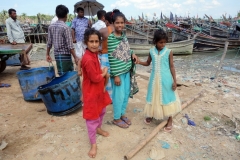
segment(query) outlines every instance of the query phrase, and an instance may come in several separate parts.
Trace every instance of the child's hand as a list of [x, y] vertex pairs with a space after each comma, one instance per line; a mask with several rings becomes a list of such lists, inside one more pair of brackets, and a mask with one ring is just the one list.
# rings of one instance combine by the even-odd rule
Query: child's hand
[[108, 69], [109, 68], [105, 67], [102, 69], [102, 77], [106, 77], [106, 76]]
[[175, 81], [172, 86], [173, 91], [175, 91], [177, 87], [177, 83]]
[[132, 58], [135, 64], [138, 64], [139, 62], [139, 58], [134, 54], [133, 53]]
[[102, 70], [103, 75], [104, 74], [107, 74], [108, 68], [106, 67], [105, 66]]
[[119, 76], [115, 76], [117, 77], [114, 77], [114, 82], [116, 86], [120, 86], [121, 85], [121, 81]]
[[78, 76], [82, 76], [82, 69], [80, 69], [82, 68], [78, 69]]
[[109, 79], [110, 75], [110, 74], [107, 73], [105, 77], [107, 79]]

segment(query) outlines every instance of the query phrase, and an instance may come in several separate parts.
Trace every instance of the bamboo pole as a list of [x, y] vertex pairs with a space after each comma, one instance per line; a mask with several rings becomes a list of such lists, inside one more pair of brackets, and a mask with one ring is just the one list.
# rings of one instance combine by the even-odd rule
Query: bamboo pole
[[219, 71], [221, 70], [222, 64], [226, 55], [227, 50], [229, 43], [227, 40], [225, 43], [224, 51], [220, 61], [219, 64], [218, 68], [215, 75], [215, 79], [219, 78], [218, 77]]
[[240, 88], [239, 87], [226, 84], [224, 86], [237, 89], [240, 90]]
[[[134, 149], [129, 152], [124, 156], [124, 160], [129, 160], [145, 146], [151, 139], [155, 137], [160, 130], [167, 124], [167, 120], [164, 121], [157, 126], [146, 139], [142, 140]], [[189, 100], [182, 104], [182, 109], [184, 109], [196, 100], [204, 93], [205, 93], [205, 90], [202, 90], [202, 91], [192, 98], [189, 99]], [[176, 113], [175, 117], [177, 115]]]

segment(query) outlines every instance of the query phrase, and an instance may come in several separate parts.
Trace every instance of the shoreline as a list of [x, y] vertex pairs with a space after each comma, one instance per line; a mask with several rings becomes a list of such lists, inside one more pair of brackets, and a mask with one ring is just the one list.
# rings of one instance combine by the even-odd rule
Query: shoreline
[[[150, 152], [155, 149], [160, 152], [164, 153], [166, 159], [174, 159], [178, 160], [183, 159], [238, 159], [240, 155], [239, 150], [240, 150], [239, 141], [234, 137], [239, 133], [240, 111], [240, 90], [235, 88], [231, 88], [225, 85], [235, 86], [239, 84], [240, 77], [240, 73], [225, 70], [221, 70], [218, 81], [213, 81], [210, 79], [215, 73], [221, 56], [212, 57], [220, 53], [204, 53], [185, 56], [174, 56], [174, 62], [179, 85], [178, 90], [181, 101], [185, 101], [198, 93], [203, 89], [207, 91], [204, 95], [174, 118], [174, 125], [172, 133], [166, 133], [161, 131], [131, 160], [147, 160], [150, 156]], [[87, 132], [81, 109], [69, 115], [60, 117], [52, 116], [47, 113], [44, 103], [40, 101], [34, 102], [25, 102], [16, 76], [19, 66], [8, 66], [0, 77], [1, 82], [13, 85], [8, 88], [0, 88], [0, 105], [0, 118], [1, 124], [0, 141], [5, 140], [8, 144], [6, 148], [0, 152], [0, 159], [42, 159], [46, 160], [55, 159], [89, 159], [87, 153], [90, 148]], [[140, 90], [134, 98], [129, 100], [129, 105], [127, 109], [127, 116], [131, 119], [133, 124], [130, 128], [125, 130], [112, 125], [112, 105], [108, 106], [106, 114], [103, 123], [103, 129], [110, 131], [110, 137], [106, 138], [101, 136], [97, 136], [98, 152], [96, 160], [110, 160], [114, 159], [119, 160], [151, 132], [160, 122], [155, 120], [151, 125], [147, 125], [142, 121], [144, 120], [143, 111], [147, 89], [149, 73], [151, 67], [141, 67], [137, 65], [137, 80]], [[32, 62], [31, 67], [49, 66], [45, 59], [45, 49], [35, 49], [31, 58]], [[235, 58], [235, 52], [228, 52], [223, 66], [235, 67], [239, 65], [239, 57]], [[187, 126], [184, 116], [186, 113], [198, 125], [195, 127]], [[161, 143], [163, 141], [171, 145], [169, 149], [163, 149]], [[206, 115], [212, 119], [208, 121], [203, 120]], [[147, 57], [139, 57], [143, 60]], [[52, 63], [56, 66], [55, 62]]]

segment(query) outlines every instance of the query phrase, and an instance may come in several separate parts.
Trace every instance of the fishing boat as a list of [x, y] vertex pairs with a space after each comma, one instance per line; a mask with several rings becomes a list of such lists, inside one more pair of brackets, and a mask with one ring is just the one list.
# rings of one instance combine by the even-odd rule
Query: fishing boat
[[[172, 50], [174, 55], [188, 55], [193, 53], [193, 51], [194, 39], [191, 39], [187, 40], [176, 42], [167, 43], [166, 46], [168, 48]], [[151, 48], [155, 46], [152, 44], [142, 44], [130, 43], [130, 47], [133, 51], [134, 53], [138, 55], [145, 56], [149, 54], [150, 47]]]
[[[240, 39], [232, 39], [222, 38], [218, 38], [208, 35], [204, 33], [199, 33], [196, 37], [195, 41], [195, 45], [199, 48], [210, 48], [217, 47], [224, 48], [225, 42], [228, 41], [229, 43], [228, 48], [236, 48], [240, 46]], [[185, 40], [189, 38], [189, 36], [192, 37], [192, 36], [197, 33], [191, 30], [185, 29], [184, 29], [173, 24], [167, 23], [166, 26], [172, 29], [173, 33], [173, 41], [180, 40]]]
[[214, 37], [227, 38], [228, 38], [229, 34], [228, 30], [215, 26], [211, 26], [210, 29], [210, 35]]
[[[153, 34], [155, 30], [159, 29], [148, 24], [132, 25], [127, 24], [125, 28], [125, 32], [127, 36], [130, 47], [134, 52], [135, 53], [139, 55], [148, 55], [149, 53], [150, 48], [153, 47], [152, 40], [153, 42]], [[194, 39], [185, 40], [177, 42], [172, 42], [172, 34], [170, 29], [170, 32], [167, 32], [169, 38], [167, 39], [169, 40], [165, 47], [167, 47], [172, 50], [175, 55], [178, 54], [192, 54], [193, 51]]]

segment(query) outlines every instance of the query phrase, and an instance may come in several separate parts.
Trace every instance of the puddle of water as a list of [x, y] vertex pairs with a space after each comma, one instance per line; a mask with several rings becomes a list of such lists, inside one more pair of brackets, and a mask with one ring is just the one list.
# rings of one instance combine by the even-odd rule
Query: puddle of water
[[240, 73], [240, 70], [233, 67], [221, 67], [225, 70], [226, 70]]

